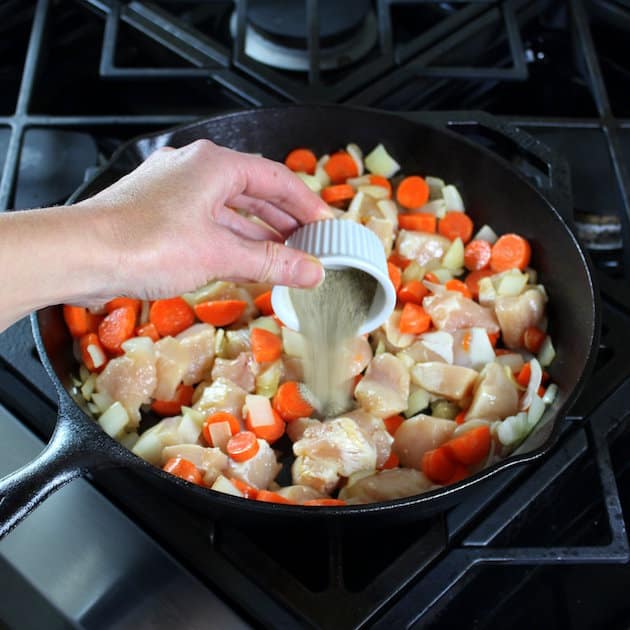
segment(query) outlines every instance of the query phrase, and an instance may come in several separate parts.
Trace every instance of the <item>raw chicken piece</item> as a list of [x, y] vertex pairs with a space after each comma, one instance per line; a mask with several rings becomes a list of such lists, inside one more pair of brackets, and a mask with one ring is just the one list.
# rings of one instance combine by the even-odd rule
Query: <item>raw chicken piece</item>
[[235, 359], [230, 360], [216, 357], [211, 373], [212, 380], [222, 377], [230, 380], [249, 393], [255, 391], [256, 377], [259, 370], [251, 352], [243, 352]]
[[129, 430], [138, 426], [141, 417], [139, 409], [142, 404], [150, 403], [157, 384], [156, 356], [153, 342], [147, 337], [132, 339], [133, 343], [125, 342], [125, 355], [110, 360], [103, 371], [96, 379], [96, 391], [107, 393], [113, 400], [118, 401], [125, 407], [130, 419]]
[[400, 425], [395, 434], [392, 449], [399, 458], [401, 466], [420, 470], [422, 457], [425, 452], [436, 448], [448, 440], [452, 435], [457, 425], [454, 421], [420, 414], [405, 421]]
[[228, 457], [219, 448], [207, 447], [191, 444], [177, 444], [179, 445], [167, 446], [162, 450], [162, 464], [166, 463], [167, 460], [174, 457], [181, 457], [193, 463], [203, 473], [204, 481], [207, 485], [212, 485], [218, 476], [227, 470], [228, 462]]
[[278, 489], [277, 493], [286, 498], [297, 503], [302, 503], [309, 500], [323, 498], [327, 496], [313, 488], [305, 485], [292, 485]]
[[347, 367], [343, 375], [344, 379], [349, 379], [361, 373], [368, 365], [373, 356], [372, 349], [367, 338], [359, 336], [350, 340], [344, 351], [342, 360], [345, 367]]
[[242, 410], [245, 403], [245, 399], [247, 392], [235, 383], [223, 377], [219, 377], [210, 385], [204, 387], [201, 397], [194, 403], [193, 408], [205, 414], [209, 415], [218, 411], [226, 411], [232, 414], [239, 419], [242, 419]]
[[544, 315], [546, 297], [540, 289], [529, 289], [517, 297], [498, 296], [495, 303], [495, 312], [500, 325], [504, 342], [507, 347], [517, 349], [523, 346], [523, 336], [526, 329], [531, 326], [538, 326]]
[[469, 368], [435, 362], [417, 363], [411, 370], [411, 377], [413, 382], [429, 392], [454, 401], [461, 400], [470, 394], [478, 375], [476, 371]]
[[188, 349], [190, 353], [189, 365], [182, 379], [185, 385], [192, 385], [198, 383], [208, 376], [211, 368], [214, 357], [214, 341], [215, 331], [214, 327], [206, 323], [198, 323], [177, 335], [176, 339], [180, 342], [180, 344]]
[[317, 459], [305, 456], [299, 456], [294, 461], [291, 468], [293, 484], [300, 485], [304, 485], [312, 488], [323, 494], [330, 494], [338, 484], [340, 476], [338, 472], [338, 467], [336, 461]]
[[358, 409], [344, 415], [354, 420], [359, 428], [368, 440], [372, 442], [376, 450], [376, 467], [379, 468], [386, 462], [390, 455], [393, 439], [387, 430], [382, 419], [372, 415], [362, 409]]
[[432, 233], [427, 233], [416, 231], [408, 231], [403, 229], [399, 231], [396, 243], [396, 251], [405, 258], [416, 261], [421, 266], [425, 266], [429, 261], [441, 259], [452, 243], [448, 238]]
[[433, 483], [420, 471], [409, 468], [398, 468], [381, 471], [375, 474], [361, 478], [352, 485], [344, 487], [339, 494], [339, 498], [355, 504], [359, 504], [384, 501], [416, 495], [428, 491], [434, 487]]
[[454, 354], [453, 363], [460, 366], [469, 367], [476, 370], [480, 370], [486, 365], [495, 361], [495, 353], [485, 328], [472, 328], [470, 329], [462, 329], [453, 333], [454, 342], [453, 346]]
[[295, 442], [301, 439], [305, 431], [308, 427], [320, 425], [322, 423], [318, 420], [313, 418], [299, 418], [297, 420], [287, 423], [286, 432], [291, 442]]
[[408, 369], [402, 361], [389, 353], [384, 353], [375, 357], [370, 363], [364, 376], [355, 389], [355, 397], [363, 409], [378, 417], [385, 418], [398, 413], [406, 409], [409, 393], [410, 379]]
[[376, 450], [374, 445], [359, 428], [358, 423], [348, 417], [339, 417], [307, 428], [304, 432], [302, 438], [293, 444], [293, 452], [297, 457], [302, 456], [315, 460], [322, 460], [334, 464], [338, 475], [346, 477], [358, 471], [375, 469], [376, 460]]
[[277, 462], [275, 454], [273, 450], [265, 440], [258, 439], [259, 450], [255, 456], [243, 462], [239, 462], [229, 459], [227, 468], [228, 476], [237, 478], [258, 489], [267, 489], [269, 485], [275, 478], [279, 472], [282, 466]]
[[190, 345], [184, 345], [174, 338], [169, 336], [161, 339], [155, 345], [156, 357], [157, 385], [153, 396], [159, 400], [171, 400], [174, 398], [176, 389], [182, 380], [188, 369], [191, 361], [191, 355], [193, 351]]
[[422, 306], [429, 315], [437, 328], [449, 332], [453, 332], [459, 329], [475, 327], [484, 328], [489, 333], [495, 333], [499, 331], [499, 325], [495, 316], [491, 309], [481, 306], [472, 300], [465, 297], [460, 292], [447, 291], [442, 294], [431, 295], [424, 298]]
[[473, 400], [467, 414], [466, 419], [476, 418], [490, 420], [501, 420], [516, 414], [518, 410], [519, 392], [516, 384], [508, 376], [505, 367], [497, 363], [489, 363], [483, 370], [474, 393]]
[[418, 341], [414, 342], [410, 347], [403, 350], [401, 354], [410, 357], [415, 363], [436, 362], [440, 362], [453, 363], [453, 347], [454, 343], [453, 336], [449, 333], [440, 331], [422, 334]]

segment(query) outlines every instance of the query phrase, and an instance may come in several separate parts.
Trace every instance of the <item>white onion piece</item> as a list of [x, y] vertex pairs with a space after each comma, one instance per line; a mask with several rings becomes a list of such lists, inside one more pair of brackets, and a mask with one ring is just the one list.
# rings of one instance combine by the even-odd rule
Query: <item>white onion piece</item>
[[116, 401], [100, 416], [98, 422], [102, 429], [110, 436], [115, 438], [121, 434], [129, 421], [129, 417], [125, 409], [120, 402]]
[[531, 373], [529, 382], [525, 393], [522, 398], [520, 407], [522, 411], [527, 411], [532, 403], [534, 397], [537, 393], [542, 381], [542, 367], [538, 360], [534, 358], [530, 361]]
[[491, 244], [493, 244], [498, 240], [498, 236], [491, 227], [486, 224], [484, 224], [478, 231], [473, 238], [473, 240], [483, 240]]
[[243, 493], [238, 490], [231, 481], [224, 476], [223, 475], [219, 475], [211, 487], [211, 489], [220, 492], [238, 497], [243, 497]]
[[427, 289], [436, 295], [441, 295], [446, 294], [447, 290], [442, 284], [438, 284], [425, 280], [421, 281]]
[[276, 335], [281, 335], [281, 328], [273, 317], [263, 316], [251, 321], [249, 325], [250, 332], [254, 328], [258, 328], [263, 329]]
[[92, 360], [95, 370], [101, 367], [105, 364], [107, 360], [106, 356], [101, 348], [95, 344], [88, 344], [86, 350]]
[[385, 187], [376, 185], [362, 185], [358, 187], [358, 191], [363, 193], [374, 199], [386, 199], [388, 196], [388, 191]]
[[421, 412], [429, 406], [431, 397], [429, 393], [422, 388], [418, 388], [409, 394], [407, 408], [404, 412], [405, 417], [409, 418]]
[[530, 267], [526, 267], [524, 271], [528, 276], [528, 284], [532, 285], [536, 285], [537, 283], [537, 274], [536, 270]]
[[100, 413], [100, 410], [96, 404], [92, 402], [88, 402], [87, 405], [89, 410], [92, 414], [97, 415]]
[[286, 327], [282, 327], [282, 333], [283, 349], [285, 354], [291, 356], [303, 358], [306, 356], [306, 342], [303, 336], [298, 332]]
[[379, 143], [364, 159], [365, 166], [371, 173], [383, 176], [389, 179], [400, 169], [400, 165], [390, 156], [383, 145]]
[[159, 437], [157, 431], [148, 430], [143, 433], [131, 449], [133, 453], [152, 464], [157, 465], [161, 464], [161, 456], [164, 444]]
[[83, 397], [86, 401], [90, 400], [95, 388], [96, 382], [96, 374], [91, 374], [85, 382], [81, 387], [80, 390]]
[[478, 300], [480, 305], [485, 306], [493, 306], [497, 296], [491, 277], [485, 277], [480, 280], [478, 284], [479, 291], [479, 295]]
[[201, 433], [201, 428], [190, 415], [184, 415], [178, 422], [176, 431], [178, 436], [181, 438], [181, 443], [188, 444], [193, 444], [197, 442]]
[[85, 365], [81, 364], [80, 366], [79, 373], [79, 377], [81, 382], [85, 382], [90, 376], [91, 374]]
[[225, 330], [222, 328], [217, 328], [215, 332], [214, 343], [214, 351], [215, 355], [221, 357], [223, 354], [225, 347]]
[[314, 175], [317, 180], [321, 183], [322, 188], [328, 186], [331, 182], [330, 178], [324, 168], [324, 166], [330, 158], [329, 154], [325, 154], [317, 162], [315, 171]]
[[319, 193], [322, 188], [322, 184], [319, 178], [313, 175], [308, 174], [303, 172], [296, 172], [295, 174], [301, 179], [312, 192]]
[[94, 392], [92, 395], [92, 401], [98, 409], [101, 414], [108, 409], [114, 402], [113, 398], [109, 394], [105, 392]]
[[461, 424], [457, 425], [453, 432], [453, 437], [466, 433], [468, 431], [481, 426], [489, 426], [491, 425], [490, 421], [483, 419], [471, 419], [473, 420], [466, 421]]
[[346, 150], [356, 164], [359, 177], [364, 174], [363, 154], [359, 146], [353, 143], [347, 144]]
[[515, 352], [496, 356], [495, 361], [500, 364], [504, 366], [509, 367], [512, 372], [516, 373], [520, 371], [524, 364], [523, 358], [520, 354]]
[[134, 447], [138, 440], [139, 436], [137, 432], [126, 433], [118, 438], [121, 445], [130, 450]]
[[386, 220], [390, 221], [396, 226], [398, 222], [398, 210], [396, 202], [388, 199], [385, 199], [377, 201], [377, 206], [382, 215]]
[[459, 192], [455, 186], [451, 185], [447, 185], [442, 188], [442, 196], [446, 203], [447, 211], [452, 211], [465, 212], [465, 209], [462, 198]]
[[442, 262], [443, 266], [452, 272], [461, 268], [464, 266], [464, 246], [461, 238], [457, 237], [452, 243], [442, 258]]
[[505, 446], [513, 445], [523, 437], [527, 431], [527, 415], [522, 412], [514, 416], [510, 416], [500, 423], [497, 429], [497, 436], [500, 442]]
[[542, 367], [546, 367], [550, 365], [553, 361], [556, 355], [556, 353], [551, 340], [551, 336], [547, 335], [544, 340], [540, 350], [538, 354], [538, 360]]
[[531, 431], [536, 425], [540, 420], [545, 410], [545, 404], [542, 398], [536, 394], [532, 397], [532, 401], [527, 414], [527, 421], [528, 429]]
[[424, 178], [426, 182], [429, 187], [430, 195], [430, 199], [438, 199], [442, 197], [442, 190], [446, 185], [443, 179], [429, 175]]
[[546, 405], [550, 405], [555, 399], [557, 395], [558, 391], [558, 386], [555, 384], [551, 384], [547, 388], [543, 397], [543, 401]]
[[439, 268], [433, 270], [434, 275], [439, 279], [440, 283], [444, 284], [450, 280], [453, 279], [454, 275], [449, 269], [443, 268]]
[[428, 202], [424, 205], [417, 209], [414, 209], [409, 212], [413, 213], [419, 213], [432, 214], [440, 219], [444, 217], [447, 211], [446, 202], [441, 198], [437, 199], [434, 199]]

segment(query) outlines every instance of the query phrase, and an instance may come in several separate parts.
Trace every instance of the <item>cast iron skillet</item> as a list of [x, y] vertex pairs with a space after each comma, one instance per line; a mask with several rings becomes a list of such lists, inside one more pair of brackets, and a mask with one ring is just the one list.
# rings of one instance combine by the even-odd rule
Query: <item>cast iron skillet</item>
[[136, 140], [124, 145], [100, 172], [77, 192], [72, 201], [89, 197], [134, 167], [158, 147], [169, 145], [177, 147], [204, 137], [242, 151], [262, 153], [279, 161], [293, 148], [306, 145], [320, 155], [355, 141], [366, 151], [381, 141], [407, 172], [437, 175], [458, 186], [477, 226], [487, 222], [498, 232], [517, 232], [529, 238], [533, 248], [533, 262], [550, 296], [549, 317], [558, 356], [549, 371], [560, 393], [536, 430], [519, 449], [518, 453], [459, 483], [416, 496], [388, 502], [340, 508], [310, 508], [263, 503], [236, 498], [193, 486], [146, 463], [105, 434], [88, 414], [84, 403], [72, 399], [70, 374], [77, 369], [59, 305], [43, 309], [32, 316], [34, 337], [43, 363], [59, 394], [59, 413], [56, 428], [48, 446], [36, 460], [0, 481], [0, 536], [6, 533], [50, 494], [74, 478], [103, 467], [126, 467], [174, 498], [199, 511], [229, 518], [300, 518], [337, 519], [342, 522], [391, 522], [401, 519], [419, 519], [458, 502], [468, 490], [507, 467], [540, 458], [558, 441], [561, 421], [592, 367], [599, 334], [598, 300], [588, 262], [570, 230], [548, 200], [500, 158], [448, 131], [381, 112], [333, 106], [299, 106], [232, 113]]

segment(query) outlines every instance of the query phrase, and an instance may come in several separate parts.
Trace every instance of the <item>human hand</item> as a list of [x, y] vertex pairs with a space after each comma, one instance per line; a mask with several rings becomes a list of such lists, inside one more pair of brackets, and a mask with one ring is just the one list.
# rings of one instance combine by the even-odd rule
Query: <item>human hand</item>
[[[93, 197], [76, 205], [85, 212], [94, 215], [100, 238], [115, 258], [106, 286], [111, 295], [98, 295], [104, 299], [120, 294], [149, 299], [174, 296], [197, 288], [215, 279], [249, 280], [304, 287], [316, 286], [324, 272], [316, 259], [281, 244], [299, 225], [332, 216], [326, 204], [283, 165], [269, 160], [220, 147], [207, 140], [200, 140], [179, 149], [167, 147], [158, 150], [134, 171]], [[262, 219], [272, 230], [241, 215], [231, 208], [237, 208]]]

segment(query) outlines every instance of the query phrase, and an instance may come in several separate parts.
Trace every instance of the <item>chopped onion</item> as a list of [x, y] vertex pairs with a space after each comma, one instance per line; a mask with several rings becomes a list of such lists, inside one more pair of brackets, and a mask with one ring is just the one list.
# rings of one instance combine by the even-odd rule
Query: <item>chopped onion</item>
[[256, 394], [270, 398], [274, 396], [278, 388], [282, 375], [282, 361], [278, 360], [269, 366], [261, 373], [256, 376]]
[[347, 210], [342, 218], [346, 220], [351, 220], [359, 223], [361, 216], [361, 210], [365, 200], [365, 194], [361, 192], [355, 193], [355, 195], [349, 205]]
[[263, 329], [276, 335], [281, 335], [281, 328], [273, 317], [263, 316], [251, 321], [249, 325], [250, 332], [254, 328], [258, 328]]
[[96, 404], [92, 402], [88, 402], [87, 405], [89, 410], [93, 415], [97, 415], [101, 413], [100, 409], [99, 408]]
[[243, 497], [243, 493], [238, 490], [231, 481], [224, 476], [223, 475], [219, 475], [211, 487], [211, 489], [220, 492], [238, 497]]
[[479, 291], [479, 295], [478, 300], [480, 305], [485, 306], [492, 306], [496, 300], [497, 295], [491, 277], [487, 277], [481, 279], [478, 284]]
[[447, 292], [447, 289], [441, 284], [434, 283], [426, 280], [421, 281], [427, 289], [436, 295], [442, 295]]
[[121, 347], [125, 352], [130, 353], [138, 352], [143, 354], [147, 354], [153, 356], [155, 352], [154, 347], [154, 343], [152, 339], [148, 337], [132, 337], [121, 344]]
[[516, 269], [513, 269], [501, 275], [494, 280], [495, 287], [498, 295], [512, 297], [520, 295], [526, 287], [528, 278], [527, 274], [522, 273]]
[[447, 210], [446, 202], [441, 198], [430, 201], [416, 210], [410, 211], [413, 212], [431, 214], [435, 215], [439, 219], [443, 218], [446, 214]]
[[390, 156], [383, 145], [379, 143], [364, 159], [365, 166], [371, 173], [383, 176], [389, 179], [400, 169], [400, 165]]
[[445, 186], [444, 180], [440, 178], [432, 176], [426, 176], [425, 179], [426, 182], [429, 187], [430, 195], [430, 199], [437, 199], [442, 197], [442, 190]]
[[109, 394], [105, 392], [94, 392], [92, 395], [92, 402], [95, 404], [99, 411], [99, 413], [102, 413], [108, 409], [114, 402], [113, 398]]
[[195, 420], [189, 415], [183, 415], [179, 420], [177, 426], [177, 435], [179, 436], [181, 443], [193, 444], [197, 442], [201, 433], [201, 426], [195, 422]]
[[550, 365], [553, 361], [556, 355], [556, 353], [551, 340], [551, 336], [547, 335], [544, 340], [540, 350], [538, 354], [538, 360], [542, 367], [546, 367]]
[[148, 430], [141, 435], [138, 440], [132, 448], [132, 452], [143, 459], [155, 465], [161, 465], [161, 456], [164, 445], [160, 439], [157, 431]]
[[483, 240], [491, 244], [493, 244], [497, 241], [498, 237], [492, 228], [486, 224], [484, 224], [475, 235], [472, 240]]
[[125, 434], [118, 438], [120, 443], [126, 448], [130, 450], [134, 447], [138, 440], [139, 436], [137, 432], [124, 433]]
[[356, 164], [358, 173], [359, 176], [363, 175], [364, 171], [363, 158], [363, 154], [359, 146], [353, 143], [347, 144], [346, 150]]
[[201, 429], [205, 421], [206, 415], [199, 411], [190, 407], [182, 406], [181, 409], [182, 416], [187, 417], [193, 422]]
[[543, 397], [543, 401], [546, 405], [550, 405], [555, 399], [557, 395], [558, 391], [558, 386], [555, 384], [550, 384], [547, 388]]
[[500, 423], [497, 429], [497, 436], [500, 442], [505, 446], [510, 446], [514, 444], [524, 437], [527, 432], [527, 415], [522, 412], [516, 415], [508, 417]]
[[324, 168], [325, 163], [326, 164], [330, 157], [327, 153], [318, 160], [315, 171], [314, 175], [319, 181], [322, 187], [323, 188], [331, 184], [331, 180]]
[[388, 193], [387, 189], [382, 186], [374, 185], [361, 185], [358, 187], [358, 191], [367, 195], [375, 199], [385, 199], [388, 197]]
[[100, 347], [95, 344], [88, 344], [86, 349], [93, 363], [95, 370], [101, 367], [105, 364], [107, 360], [106, 356], [104, 352]]
[[444, 284], [453, 278], [453, 273], [449, 269], [443, 268], [440, 268], [433, 270], [433, 274], [438, 278], [441, 284]]
[[535, 285], [537, 284], [537, 274], [536, 270], [530, 267], [528, 267], [524, 270], [528, 277], [528, 284]]
[[386, 220], [390, 221], [396, 226], [398, 222], [398, 210], [397, 206], [395, 202], [391, 200], [384, 199], [377, 201], [377, 206], [382, 215]]
[[465, 209], [462, 198], [458, 190], [455, 186], [451, 185], [447, 185], [442, 188], [442, 196], [446, 203], [447, 211], [452, 211], [465, 212]]
[[318, 193], [322, 190], [322, 184], [320, 180], [316, 176], [301, 172], [294, 173], [302, 180], [311, 191]]
[[460, 424], [454, 429], [453, 433], [453, 437], [464, 433], [475, 428], [482, 426], [489, 426], [491, 425], [490, 421], [483, 419], [471, 419]]
[[306, 342], [303, 336], [298, 332], [286, 327], [282, 327], [282, 336], [284, 353], [288, 355], [303, 358], [306, 356]]
[[96, 384], [96, 375], [92, 373], [89, 377], [81, 387], [81, 394], [86, 401], [90, 400]]
[[451, 244], [442, 259], [442, 265], [451, 271], [461, 269], [464, 265], [464, 246], [461, 238], [457, 237]]
[[509, 367], [512, 372], [516, 373], [520, 371], [524, 364], [523, 357], [518, 353], [514, 352], [496, 356], [495, 361], [500, 364], [504, 366]]
[[407, 408], [404, 412], [405, 417], [409, 418], [419, 413], [428, 407], [430, 403], [430, 395], [424, 388], [418, 388], [411, 392], [408, 398]]
[[[414, 359], [405, 352], [401, 351], [395, 355], [410, 371], [415, 364]], [[382, 341], [379, 341], [379, 345], [382, 344], [384, 352], [385, 347]], [[377, 345], [377, 351], [379, 349]], [[377, 353], [375, 351], [375, 356]]]
[[91, 374], [85, 365], [81, 364], [79, 369], [79, 373], [80, 381], [84, 382], [89, 378]]
[[536, 425], [540, 420], [545, 410], [545, 404], [542, 398], [535, 393], [532, 399], [531, 404], [527, 413], [527, 421], [528, 429], [531, 431]]
[[129, 417], [125, 409], [120, 402], [116, 401], [101, 415], [98, 421], [99, 424], [108, 435], [115, 438], [123, 432], [129, 421]]
[[419, 265], [417, 261], [413, 261], [403, 270], [402, 277], [402, 283], [405, 284], [411, 281], [415, 280], [419, 281], [423, 279], [426, 272], [425, 268]]
[[520, 407], [522, 411], [527, 411], [532, 403], [534, 397], [537, 393], [542, 381], [542, 367], [538, 360], [534, 358], [530, 361], [531, 373], [529, 382], [525, 393], [522, 398]]

